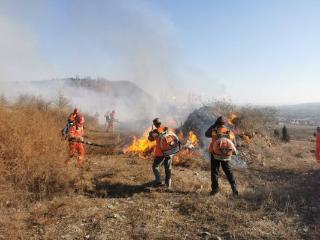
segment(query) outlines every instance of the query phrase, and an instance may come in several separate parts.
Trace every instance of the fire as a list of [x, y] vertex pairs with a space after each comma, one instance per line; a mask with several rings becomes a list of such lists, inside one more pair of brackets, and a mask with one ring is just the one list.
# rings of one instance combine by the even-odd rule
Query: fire
[[[145, 158], [151, 154], [156, 144], [155, 140], [152, 142], [148, 140], [148, 135], [149, 131], [147, 129], [140, 138], [136, 137], [133, 137], [133, 140], [131, 144], [122, 151], [126, 154], [135, 154], [139, 156], [141, 158]], [[174, 156], [173, 160], [175, 164], [177, 164], [185, 162], [188, 158], [193, 158], [197, 148], [199, 144], [199, 140], [197, 136], [193, 131], [189, 131], [188, 136], [188, 137], [185, 141], [185, 143], [182, 148], [183, 148], [181, 152]], [[181, 141], [183, 139], [183, 135], [181, 131], [178, 135]]]
[[155, 142], [152, 142], [148, 140], [148, 135], [149, 131], [147, 129], [142, 136], [143, 137], [138, 138], [134, 136], [132, 144], [123, 150], [124, 153], [130, 153], [137, 154], [142, 157], [143, 155], [152, 151], [156, 144]]
[[196, 135], [192, 130], [191, 132], [190, 130], [189, 135], [188, 141], [195, 146], [198, 145], [199, 140], [198, 139]]
[[237, 117], [237, 115], [231, 112], [229, 112], [228, 124], [234, 126], [234, 121]]
[[197, 136], [193, 131], [189, 131], [188, 136], [188, 138], [186, 142], [183, 146], [183, 148], [181, 152], [180, 152], [176, 155], [174, 155], [173, 160], [174, 164], [177, 165], [184, 164], [189, 160], [187, 159], [192, 159], [196, 154], [197, 152], [196, 147], [198, 146], [199, 140]]

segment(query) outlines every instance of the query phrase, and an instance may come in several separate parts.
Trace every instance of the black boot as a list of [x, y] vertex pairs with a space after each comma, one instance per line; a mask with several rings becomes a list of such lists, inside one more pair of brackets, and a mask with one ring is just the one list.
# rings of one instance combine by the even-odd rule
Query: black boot
[[232, 190], [234, 196], [238, 196], [239, 195], [236, 185], [235, 184], [231, 186]]
[[211, 197], [212, 196], [216, 195], [219, 191], [219, 188], [213, 188], [211, 192], [210, 193]]
[[165, 185], [161, 182], [154, 181], [156, 182], [153, 183], [153, 187], [154, 187], [156, 188], [161, 187]]

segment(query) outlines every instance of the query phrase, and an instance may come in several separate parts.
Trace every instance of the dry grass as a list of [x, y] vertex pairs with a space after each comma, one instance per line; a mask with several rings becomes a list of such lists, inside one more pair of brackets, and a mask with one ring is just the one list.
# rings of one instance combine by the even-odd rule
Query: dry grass
[[[66, 143], [61, 141], [60, 132], [65, 117], [58, 111], [49, 109], [39, 103], [35, 104], [27, 102], [16, 104], [12, 107], [8, 107], [0, 106], [0, 155], [1, 159], [0, 166], [0, 185], [5, 191], [1, 191], [1, 198], [5, 198], [9, 201], [13, 201], [19, 199], [24, 199], [35, 200], [50, 197], [56, 192], [63, 191], [68, 188], [69, 180], [68, 173], [64, 169], [64, 160], [66, 156]], [[11, 194], [6, 193], [11, 192]]]
[[[251, 158], [247, 169], [235, 170], [235, 175], [239, 186], [240, 196], [236, 198], [232, 197], [230, 186], [221, 172], [220, 181], [221, 191], [214, 197], [209, 196], [210, 186], [210, 173], [208, 169], [208, 162], [203, 162], [196, 156], [189, 159], [184, 166], [174, 166], [173, 175], [173, 191], [150, 188], [150, 183], [153, 179], [151, 168], [152, 160], [114, 153], [107, 156], [101, 149], [91, 148], [87, 156], [88, 169], [79, 173], [73, 173], [74, 168], [64, 169], [65, 145], [60, 140], [58, 133], [65, 120], [65, 113], [59, 113], [50, 107], [46, 110], [28, 106], [10, 108], [4, 107], [0, 109], [1, 166], [0, 183], [0, 209], [3, 214], [0, 219], [0, 239], [217, 239], [217, 235], [224, 239], [320, 239], [319, 226], [320, 217], [318, 185], [320, 180], [319, 170], [310, 151], [314, 144], [295, 142], [287, 144], [280, 143], [268, 144], [262, 136], [257, 135], [252, 144], [245, 146], [243, 150]], [[112, 137], [101, 132], [86, 131], [90, 138], [99, 142]], [[70, 188], [70, 180], [73, 187], [83, 191], [77, 191], [72, 194], [65, 194]], [[42, 131], [49, 126], [50, 130]], [[13, 199], [18, 196], [19, 202]], [[37, 131], [39, 123], [41, 131]]]
[[[316, 172], [310, 170], [304, 174], [296, 169], [291, 168], [278, 170], [271, 167], [265, 167], [253, 166], [244, 171], [235, 171], [239, 186], [240, 198], [232, 198], [230, 188], [225, 178], [221, 177], [221, 191], [216, 197], [209, 196], [210, 187], [209, 172], [198, 169], [175, 167], [173, 174], [173, 191], [151, 188], [149, 183], [153, 178], [151, 171], [151, 161], [134, 158], [124, 155], [106, 156], [93, 154], [90, 158], [90, 170], [87, 174], [87, 190], [84, 195], [57, 197], [50, 201], [44, 201], [39, 204], [35, 204], [29, 211], [18, 218], [24, 232], [23, 237], [32, 236], [36, 239], [51, 239], [55, 238], [80, 239], [86, 238], [91, 239], [204, 239], [205, 232], [210, 232], [212, 239], [217, 235], [225, 239], [318, 239], [319, 235], [318, 227], [319, 213], [314, 197], [309, 194], [316, 190]], [[21, 223], [25, 222], [32, 226], [29, 230]]]

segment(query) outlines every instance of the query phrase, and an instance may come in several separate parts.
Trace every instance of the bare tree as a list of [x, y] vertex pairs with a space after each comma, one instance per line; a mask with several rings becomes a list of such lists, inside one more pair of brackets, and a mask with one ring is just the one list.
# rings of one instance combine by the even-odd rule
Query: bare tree
[[70, 100], [66, 97], [63, 95], [61, 91], [59, 91], [57, 101], [56, 99], [55, 104], [59, 107], [57, 108], [62, 109], [68, 106], [70, 102]]

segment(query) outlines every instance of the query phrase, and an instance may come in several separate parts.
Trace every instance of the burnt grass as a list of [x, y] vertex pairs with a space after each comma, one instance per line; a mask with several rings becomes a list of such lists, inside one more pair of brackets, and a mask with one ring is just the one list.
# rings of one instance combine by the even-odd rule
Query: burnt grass
[[[287, 144], [276, 144], [270, 147], [259, 145], [255, 151], [263, 156], [252, 160], [246, 169], [234, 169], [240, 194], [237, 198], [232, 196], [230, 187], [223, 173], [220, 171], [220, 192], [214, 197], [210, 196], [210, 173], [198, 164], [190, 164], [189, 167], [173, 166], [173, 190], [152, 187], [151, 159], [139, 159], [138, 157], [112, 153], [105, 154], [99, 149], [89, 148], [87, 168], [83, 170], [71, 168], [69, 173], [74, 176], [73, 191], [57, 194], [53, 198], [21, 204], [12, 199], [1, 202], [0, 239], [220, 239], [280, 239], [320, 239], [320, 198], [319, 185], [320, 179], [319, 168], [309, 150], [313, 147], [313, 143], [302, 143], [296, 142]], [[297, 152], [303, 152], [303, 158], [297, 156]]]

